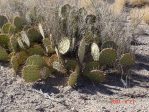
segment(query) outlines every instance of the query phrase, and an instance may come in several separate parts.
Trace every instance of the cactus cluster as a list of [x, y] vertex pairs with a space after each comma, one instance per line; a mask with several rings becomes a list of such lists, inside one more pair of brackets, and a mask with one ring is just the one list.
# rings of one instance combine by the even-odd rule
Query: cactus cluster
[[11, 65], [15, 72], [21, 71], [21, 75], [26, 82], [35, 82], [42, 79], [45, 79], [55, 74], [62, 74], [66, 77], [68, 77], [68, 84], [73, 87], [77, 84], [79, 77], [85, 77], [92, 81], [96, 83], [101, 83], [105, 81], [108, 76], [105, 71], [109, 68], [115, 69], [115, 65], [120, 65], [124, 68], [127, 67], [131, 67], [135, 63], [134, 56], [130, 53], [121, 54], [120, 59], [116, 50], [120, 47], [113, 41], [109, 40], [103, 42], [100, 39], [99, 31], [95, 24], [97, 19], [95, 15], [87, 15], [87, 11], [83, 8], [77, 10], [73, 7], [67, 4], [61, 7], [60, 15], [59, 24], [62, 30], [62, 35], [61, 39], [57, 42], [54, 41], [54, 37], [52, 37], [52, 34], [48, 35], [44, 32], [43, 28], [41, 23], [30, 24], [32, 25], [27, 24], [25, 18], [19, 17], [20, 16], [15, 17], [12, 23], [4, 16], [0, 16], [0, 25], [1, 29], [0, 40], [0, 61], [9, 61]]

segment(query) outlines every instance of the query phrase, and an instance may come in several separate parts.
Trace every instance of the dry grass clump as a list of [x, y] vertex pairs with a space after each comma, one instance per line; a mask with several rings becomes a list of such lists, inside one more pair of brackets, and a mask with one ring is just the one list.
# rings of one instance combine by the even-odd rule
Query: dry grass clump
[[149, 24], [149, 7], [144, 7], [146, 8], [140, 8], [142, 9], [137, 8], [133, 9], [130, 11], [131, 20], [134, 24], [135, 23], [139, 20], [141, 20], [141, 21], [146, 23]]
[[113, 12], [113, 13], [118, 15], [119, 14], [123, 11], [126, 1], [124, 0], [115, 0], [115, 2], [111, 5], [111, 9]]
[[147, 0], [127, 0], [128, 4], [132, 5], [133, 6], [141, 6], [149, 3], [149, 1]]

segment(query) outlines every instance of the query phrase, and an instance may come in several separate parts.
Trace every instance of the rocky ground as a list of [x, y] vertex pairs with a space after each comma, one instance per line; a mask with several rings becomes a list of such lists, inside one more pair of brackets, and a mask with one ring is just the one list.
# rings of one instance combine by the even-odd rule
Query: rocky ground
[[148, 112], [149, 110], [149, 35], [144, 33], [135, 39], [137, 40], [137, 45], [132, 45], [132, 49], [136, 49], [135, 50], [137, 61], [135, 66], [131, 72], [131, 77], [128, 81], [128, 86], [129, 87], [125, 88], [120, 80], [120, 76], [112, 76], [108, 79], [107, 83], [100, 85], [96, 85], [89, 83], [85, 82], [76, 89], [72, 89], [68, 86], [62, 87], [64, 86], [51, 86], [49, 83], [53, 81], [40, 82], [33, 85], [29, 85], [25, 84], [23, 80], [18, 76], [14, 76], [11, 68], [6, 64], [1, 63], [0, 66], [0, 112]]

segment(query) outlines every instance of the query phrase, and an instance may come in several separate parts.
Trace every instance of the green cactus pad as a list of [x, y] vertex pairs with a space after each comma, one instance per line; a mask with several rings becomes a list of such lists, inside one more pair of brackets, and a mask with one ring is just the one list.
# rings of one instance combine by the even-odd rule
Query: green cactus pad
[[73, 59], [69, 59], [65, 61], [67, 62], [66, 63], [65, 66], [67, 70], [75, 70], [76, 64], [77, 66], [77, 61]]
[[5, 48], [7, 49], [9, 46], [9, 36], [4, 34], [0, 34], [0, 45]]
[[2, 30], [4, 33], [13, 33], [15, 30], [15, 25], [14, 27], [11, 23], [7, 23], [3, 25]]
[[113, 64], [116, 60], [117, 54], [116, 55], [116, 50], [115, 50], [111, 48], [105, 48], [107, 49], [103, 49], [100, 53], [99, 57], [99, 61], [100, 65], [105, 66], [112, 66]]
[[52, 71], [47, 67], [43, 67], [40, 72], [41, 76], [42, 79], [46, 79], [47, 78], [51, 75]]
[[21, 51], [21, 52], [16, 53], [11, 56], [11, 58], [10, 63], [15, 72], [17, 72], [18, 69], [20, 65], [24, 64], [28, 56], [26, 52], [25, 51]]
[[1, 15], [0, 16], [0, 28], [2, 28], [2, 26], [8, 22], [8, 20], [5, 16]]
[[117, 49], [118, 47], [114, 41], [105, 41], [102, 45], [102, 47], [101, 45], [102, 49], [106, 48], [110, 48]]
[[99, 69], [100, 67], [100, 65], [98, 61], [92, 61], [87, 63], [86, 63], [84, 71], [86, 72], [90, 72], [88, 71], [95, 69]]
[[8, 54], [6, 50], [2, 47], [0, 45], [0, 61], [8, 61]]
[[16, 37], [12, 36], [11, 35], [9, 42], [9, 50], [15, 52], [19, 51], [19, 47]]
[[35, 28], [30, 28], [27, 32], [27, 34], [31, 43], [34, 42], [36, 42], [41, 43], [42, 41], [42, 37], [39, 31]]
[[71, 6], [69, 4], [64, 5], [61, 9], [61, 14], [63, 18], [69, 17], [68, 16], [70, 12], [71, 8]]
[[44, 38], [43, 40], [43, 44], [46, 50], [46, 52], [51, 54], [55, 52], [55, 48], [54, 50], [52, 43], [49, 38]]
[[68, 81], [68, 85], [72, 87], [74, 87], [77, 83], [78, 78], [78, 74], [75, 72], [74, 72], [70, 74]]
[[54, 69], [59, 72], [65, 74], [67, 71], [64, 66], [62, 62], [60, 61], [55, 61], [52, 63], [53, 69]]
[[84, 38], [82, 38], [82, 41], [81, 39], [80, 44], [78, 50], [78, 56], [81, 64], [83, 62], [85, 54], [86, 47], [86, 43]]
[[10, 62], [11, 66], [15, 72], [17, 72], [20, 65], [19, 65], [18, 61], [17, 56], [11, 56]]
[[120, 59], [120, 64], [123, 66], [131, 66], [135, 64], [135, 60], [133, 55], [130, 53], [125, 53], [127, 54], [123, 54]]
[[91, 54], [93, 58], [94, 61], [99, 61], [99, 54], [100, 56], [99, 52], [100, 52], [98, 45], [96, 43], [92, 43], [91, 48]]
[[35, 82], [39, 80], [40, 78], [41, 80], [40, 68], [38, 66], [32, 65], [26, 65], [28, 66], [24, 66], [22, 72], [22, 76], [25, 81], [29, 83], [30, 82]]
[[95, 83], [100, 83], [104, 82], [106, 78], [106, 74], [102, 71], [98, 70], [94, 70], [90, 71], [87, 75], [86, 73], [86, 77], [90, 80]]
[[26, 23], [25, 19], [21, 17], [17, 16], [18, 17], [15, 17], [13, 22], [16, 28], [16, 30], [17, 32], [22, 30]]
[[87, 31], [84, 36], [86, 43], [89, 44], [93, 42], [94, 40], [94, 35], [91, 31]]
[[28, 49], [27, 50], [27, 51], [30, 56], [33, 55], [44, 55], [44, 49], [39, 45], [36, 44], [34, 45]]
[[66, 37], [62, 38], [62, 39], [58, 45], [58, 49], [61, 54], [65, 54], [69, 51], [70, 47], [70, 39]]
[[26, 65], [35, 65], [39, 67], [41, 67], [45, 65], [45, 62], [42, 56], [38, 55], [33, 55], [29, 57], [28, 57], [26, 61]]

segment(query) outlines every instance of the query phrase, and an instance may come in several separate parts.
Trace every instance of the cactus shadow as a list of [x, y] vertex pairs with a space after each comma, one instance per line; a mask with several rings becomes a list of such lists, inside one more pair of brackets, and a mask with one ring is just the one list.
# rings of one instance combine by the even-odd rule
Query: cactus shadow
[[40, 83], [42, 82], [40, 82], [35, 84], [31, 87], [34, 89], [38, 90], [39, 91], [43, 91], [41, 92], [50, 94], [52, 93], [57, 94], [60, 92], [59, 89], [44, 82]]

